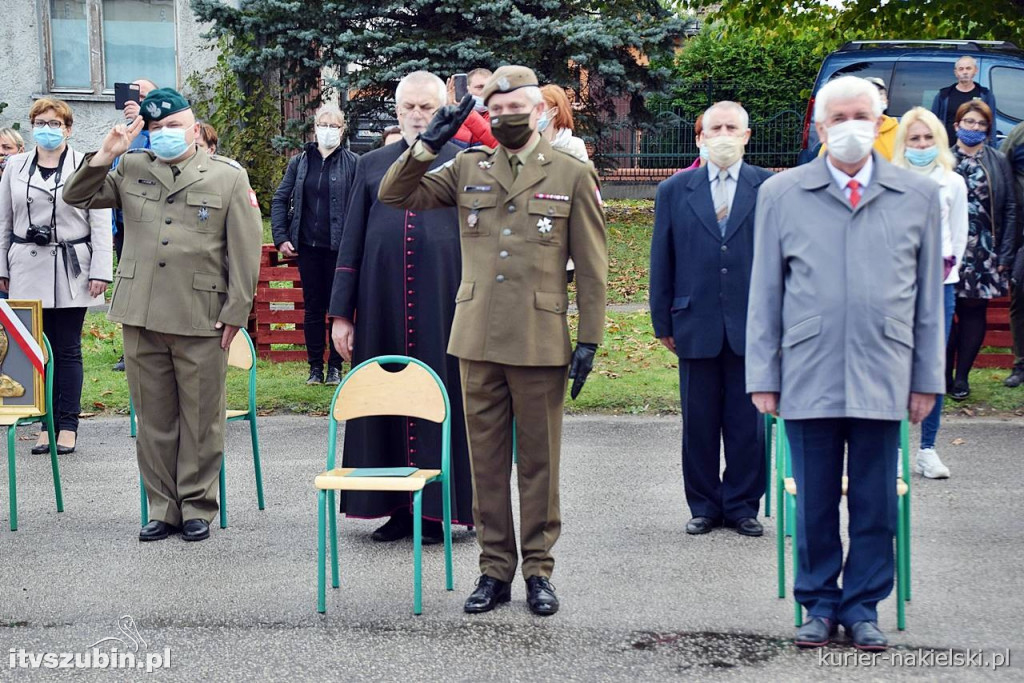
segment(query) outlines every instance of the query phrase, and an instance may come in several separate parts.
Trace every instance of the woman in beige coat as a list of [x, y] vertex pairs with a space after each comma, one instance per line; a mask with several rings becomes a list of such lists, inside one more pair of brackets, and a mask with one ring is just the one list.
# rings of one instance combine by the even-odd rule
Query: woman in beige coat
[[[112, 235], [110, 210], [81, 210], [65, 204], [62, 197], [62, 186], [83, 161], [84, 155], [71, 149], [67, 143], [73, 124], [72, 110], [65, 102], [52, 98], [42, 98], [33, 103], [29, 115], [36, 147], [34, 151], [9, 157], [0, 184], [0, 291], [8, 292], [12, 299], [39, 299], [43, 308], [43, 329], [53, 347], [54, 363], [53, 408], [56, 420], [58, 453], [70, 453], [75, 450], [83, 380], [81, 337], [87, 307], [102, 304], [104, 291], [112, 278]], [[47, 433], [43, 431], [33, 453], [42, 453], [48, 449]]]

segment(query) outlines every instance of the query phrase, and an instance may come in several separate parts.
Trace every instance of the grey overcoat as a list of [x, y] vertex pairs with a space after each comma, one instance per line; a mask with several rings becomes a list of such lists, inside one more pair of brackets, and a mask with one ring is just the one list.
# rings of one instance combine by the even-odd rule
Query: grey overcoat
[[910, 392], [944, 394], [944, 344], [939, 186], [927, 178], [896, 167], [873, 152], [874, 170], [857, 208], [853, 209], [827, 169], [825, 156], [767, 179], [761, 186], [757, 201], [754, 257], [748, 313], [746, 352], [747, 392], [780, 392], [780, 415], [787, 420], [844, 417], [898, 421], [906, 416]]

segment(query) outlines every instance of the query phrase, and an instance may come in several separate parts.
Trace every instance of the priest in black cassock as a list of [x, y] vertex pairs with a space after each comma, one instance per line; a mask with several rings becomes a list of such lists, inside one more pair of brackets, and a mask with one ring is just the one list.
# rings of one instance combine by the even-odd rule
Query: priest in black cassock
[[[414, 212], [391, 208], [378, 201], [378, 185], [393, 162], [413, 143], [448, 97], [444, 82], [429, 72], [419, 71], [403, 77], [396, 90], [396, 108], [403, 139], [362, 156], [358, 161], [339, 253], [328, 314], [332, 319], [332, 340], [341, 356], [355, 365], [371, 357], [387, 354], [406, 355], [424, 361], [438, 374], [448, 390], [451, 408], [451, 467], [452, 523], [472, 525], [472, 484], [459, 374], [459, 360], [446, 354], [462, 270], [457, 210], [450, 208]], [[440, 425], [425, 420], [396, 417], [375, 417], [353, 420], [345, 425], [343, 467], [382, 467], [411, 466], [430, 469], [441, 467]], [[403, 492], [346, 491], [341, 494], [341, 512], [355, 518], [391, 518], [372, 534], [375, 541], [394, 541], [412, 535], [411, 495]], [[432, 485], [423, 492], [423, 543], [442, 543], [442, 487]], [[439, 166], [451, 160], [460, 149], [447, 143], [433, 164]]]

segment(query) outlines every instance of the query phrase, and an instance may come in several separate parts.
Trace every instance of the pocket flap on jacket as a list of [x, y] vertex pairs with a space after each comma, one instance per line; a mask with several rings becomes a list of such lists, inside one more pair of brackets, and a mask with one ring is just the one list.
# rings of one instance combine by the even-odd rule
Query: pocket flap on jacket
[[535, 308], [555, 313], [563, 314], [567, 312], [568, 304], [568, 295], [564, 292], [543, 292], [537, 291], [535, 294]]
[[884, 335], [888, 338], [905, 345], [910, 348], [914, 348], [914, 335], [910, 326], [903, 322], [894, 318], [886, 317], [884, 325]]
[[547, 200], [530, 199], [528, 203], [528, 213], [532, 214], [556, 217], [569, 217], [571, 210], [571, 204], [567, 202], [563, 202]]
[[129, 279], [134, 278], [136, 265], [135, 260], [127, 259], [119, 261], [116, 273], [116, 277]]
[[671, 308], [671, 312], [674, 312], [678, 310], [684, 310], [689, 308], [690, 302], [690, 296], [680, 296], [682, 297], [677, 297], [672, 300]]
[[479, 209], [497, 206], [498, 198], [497, 194], [492, 193], [488, 194], [484, 193], [462, 193], [458, 195], [458, 202], [461, 207], [469, 209]]
[[203, 273], [194, 273], [193, 290], [227, 293], [227, 289], [226, 282], [222, 276]]
[[475, 282], [462, 281], [457, 292], [455, 299], [456, 303], [471, 300], [474, 294]]
[[195, 191], [189, 191], [186, 195], [186, 204], [196, 206], [207, 206], [213, 208], [222, 208], [222, 200], [221, 196], [217, 194]]
[[816, 316], [800, 322], [794, 325], [785, 331], [782, 341], [782, 347], [787, 348], [814, 337], [821, 333], [822, 321], [821, 316]]

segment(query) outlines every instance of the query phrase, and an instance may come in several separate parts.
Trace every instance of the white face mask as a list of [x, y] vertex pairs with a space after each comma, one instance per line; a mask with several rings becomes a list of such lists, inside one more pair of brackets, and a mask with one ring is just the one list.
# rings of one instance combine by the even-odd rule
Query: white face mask
[[848, 120], [827, 128], [827, 138], [826, 142], [828, 153], [842, 163], [854, 163], [862, 160], [870, 154], [874, 143], [876, 123], [872, 121], [856, 120]]
[[322, 126], [316, 126], [316, 135], [318, 144], [325, 149], [334, 149], [340, 145], [340, 140], [341, 130]]
[[721, 135], [714, 137], [705, 137], [703, 143], [706, 148], [710, 161], [720, 168], [724, 169], [729, 167], [741, 159], [744, 152], [746, 142], [742, 136], [726, 135]]

